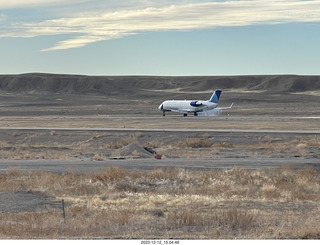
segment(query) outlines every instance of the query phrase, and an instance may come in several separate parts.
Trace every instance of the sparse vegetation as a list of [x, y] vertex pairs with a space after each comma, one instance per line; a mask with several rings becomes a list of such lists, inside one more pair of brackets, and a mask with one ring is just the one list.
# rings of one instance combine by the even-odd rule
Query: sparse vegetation
[[[292, 238], [320, 238], [318, 203], [320, 199], [320, 177], [318, 172], [312, 168], [294, 169], [289, 164], [280, 169], [260, 170], [231, 169], [227, 170], [195, 171], [173, 168], [130, 172], [120, 168], [109, 168], [104, 171], [92, 173], [74, 173], [26, 172], [14, 168], [0, 175], [0, 193], [10, 193], [14, 196], [16, 191], [30, 193], [36, 197], [47, 197], [49, 201], [60, 205], [34, 211], [21, 211], [13, 213], [0, 212], [0, 238], [158, 238], [232, 239], [237, 238], [265, 239]], [[127, 151], [124, 155], [140, 157], [139, 149], [150, 147], [155, 150], [161, 159], [173, 157], [184, 158], [204, 158], [229, 156], [244, 157], [258, 154], [265, 157], [280, 156], [308, 157], [318, 154], [320, 140], [318, 136], [294, 137], [289, 138], [268, 136], [246, 140], [224, 137], [214, 138], [208, 134], [178, 135], [158, 134], [155, 138], [152, 133], [84, 132], [71, 135], [67, 132], [54, 130], [46, 132], [13, 132], [4, 136], [0, 142], [0, 158], [5, 159], [70, 159], [85, 158], [97, 161], [104, 160], [116, 153]], [[62, 198], [66, 203], [66, 219], [62, 219], [61, 206]]]
[[63, 198], [67, 204], [65, 223], [59, 208], [49, 208], [34, 212], [0, 213], [0, 238], [7, 238], [164, 238], [228, 239], [239, 238], [243, 239], [320, 238], [318, 203], [320, 199], [320, 173], [309, 167], [295, 170], [288, 164], [280, 169], [260, 170], [235, 169], [214, 171], [192, 171], [174, 168], [129, 172], [120, 168], [109, 168], [104, 171], [86, 174], [80, 173], [70, 173], [60, 174], [45, 172], [29, 172], [13, 169], [0, 174], [0, 192], [28, 191], [43, 197], [47, 197], [54, 202], [60, 202]]
[[[150, 147], [158, 154], [164, 157], [203, 158], [209, 158], [213, 156], [231, 152], [235, 155], [244, 157], [253, 155], [305, 157], [311, 154], [316, 155], [320, 146], [320, 140], [319, 136], [312, 136], [285, 138], [277, 138], [268, 136], [262, 137], [253, 142], [246, 140], [237, 142], [233, 142], [227, 139], [214, 138], [205, 134], [200, 135], [196, 137], [181, 137], [178, 135], [153, 137], [148, 138], [141, 134], [136, 132], [123, 134], [117, 133], [85, 133], [73, 135], [64, 132], [51, 131], [47, 132], [32, 132], [28, 133], [14, 132], [1, 138], [0, 145], [0, 159], [12, 159], [16, 160], [33, 159], [56, 159], [85, 158], [96, 160], [103, 160], [116, 155], [118, 151], [131, 144], [139, 145], [142, 147]], [[132, 152], [129, 154], [138, 157], [142, 157], [138, 152]]]
[[105, 158], [100, 154], [95, 154], [92, 158], [92, 160], [97, 161], [103, 161]]
[[208, 148], [212, 146], [213, 144], [213, 140], [209, 138], [186, 138], [186, 139], [178, 141], [176, 144], [178, 146], [182, 148]]
[[138, 142], [136, 141], [141, 137], [141, 133], [137, 133], [135, 134], [125, 135], [119, 136], [119, 138], [110, 142], [105, 144], [105, 147], [113, 149], [118, 149], [128, 145], [132, 143]]

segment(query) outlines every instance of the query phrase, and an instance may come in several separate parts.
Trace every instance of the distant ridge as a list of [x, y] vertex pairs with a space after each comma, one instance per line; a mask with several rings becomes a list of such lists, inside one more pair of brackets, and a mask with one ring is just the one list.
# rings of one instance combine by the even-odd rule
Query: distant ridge
[[261, 90], [274, 93], [284, 93], [301, 92], [313, 90], [320, 90], [320, 76], [279, 75], [264, 75], [232, 76], [181, 76], [177, 77], [165, 76], [94, 76], [74, 75], [52, 74], [30, 73], [31, 74], [9, 75], [0, 75], [0, 91], [13, 93], [30, 92], [67, 93], [83, 94], [88, 93], [113, 94], [126, 94], [134, 91], [147, 89], [152, 90], [174, 89], [179, 88], [183, 91], [205, 91], [217, 88], [226, 89], [232, 89]]

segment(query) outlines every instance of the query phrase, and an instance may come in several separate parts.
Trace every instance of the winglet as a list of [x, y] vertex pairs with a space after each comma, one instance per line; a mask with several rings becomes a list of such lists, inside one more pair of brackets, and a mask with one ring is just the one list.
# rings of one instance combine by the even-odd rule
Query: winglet
[[217, 103], [219, 99], [220, 95], [222, 91], [221, 89], [219, 89], [215, 90], [215, 91], [212, 95], [209, 101], [210, 102]]

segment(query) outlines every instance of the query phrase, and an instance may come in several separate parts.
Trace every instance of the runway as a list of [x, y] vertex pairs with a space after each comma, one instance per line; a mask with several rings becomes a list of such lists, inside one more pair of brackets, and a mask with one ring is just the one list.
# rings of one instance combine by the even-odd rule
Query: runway
[[290, 116], [229, 116], [205, 117], [195, 117], [193, 116], [183, 117], [175, 115], [166, 116], [130, 115], [99, 115], [95, 116], [67, 116], [63, 117], [57, 116], [41, 116], [37, 117], [33, 116], [21, 117], [0, 117], [0, 129], [7, 130], [67, 130], [78, 131], [82, 130], [93, 131], [147, 131], [158, 132], [162, 131], [171, 132], [226, 132], [233, 131], [231, 132], [274, 133], [280, 132], [283, 133], [295, 133], [304, 134], [313, 133], [317, 134], [320, 133], [320, 117]]

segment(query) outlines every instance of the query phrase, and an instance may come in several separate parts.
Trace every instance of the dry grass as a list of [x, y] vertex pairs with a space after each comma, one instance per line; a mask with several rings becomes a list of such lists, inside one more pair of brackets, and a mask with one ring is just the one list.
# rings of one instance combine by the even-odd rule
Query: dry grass
[[182, 148], [208, 148], [212, 146], [213, 144], [213, 140], [208, 138], [188, 138], [179, 141], [174, 144]]
[[[273, 154], [274, 155], [279, 155], [284, 154], [301, 157], [307, 156], [310, 152], [310, 149], [315, 148], [320, 148], [320, 137], [316, 136], [302, 137], [297, 137], [291, 140], [285, 141], [276, 138], [272, 138], [268, 136], [264, 136], [258, 144], [254, 144], [249, 146], [254, 151], [260, 150], [259, 154], [269, 155]], [[247, 148], [248, 145], [237, 146], [243, 148]]]
[[99, 161], [113, 156], [116, 151], [128, 145], [133, 143], [153, 148], [159, 154], [166, 157], [199, 158], [210, 158], [217, 155], [238, 156], [244, 157], [248, 156], [257, 155], [292, 157], [304, 157], [317, 154], [320, 146], [320, 136], [315, 136], [288, 138], [274, 138], [266, 136], [254, 141], [246, 139], [242, 141], [226, 140], [215, 139], [211, 136], [205, 134], [194, 137], [176, 139], [180, 137], [146, 137], [147, 134], [137, 133], [88, 133], [84, 133], [80, 136], [56, 131], [49, 132], [38, 132], [30, 133], [14, 132], [9, 135], [5, 135], [0, 142], [0, 159], [11, 159], [15, 160], [36, 159], [63, 159], [86, 158]]
[[228, 239], [239, 238], [243, 239], [314, 238], [320, 238], [318, 203], [320, 199], [320, 174], [309, 167], [297, 170], [288, 165], [278, 170], [252, 170], [236, 169], [216, 171], [193, 171], [173, 168], [139, 172], [128, 172], [120, 168], [109, 168], [104, 171], [87, 174], [74, 173], [58, 174], [46, 172], [26, 172], [16, 169], [11, 169], [5, 173], [0, 174], [0, 184], [1, 192], [30, 191], [57, 201], [66, 200], [66, 221], [62, 219], [61, 210], [53, 208], [36, 212], [0, 213], [0, 237], [5, 238], [120, 238], [168, 238]]
[[247, 140], [235, 143], [230, 141], [219, 141], [219, 139], [215, 140], [213, 138], [205, 137], [187, 138], [165, 145], [155, 142], [151, 142], [148, 144], [154, 146], [159, 153], [168, 157], [199, 158], [209, 158], [216, 155], [223, 155], [226, 151], [229, 156], [230, 152], [239, 158], [240, 153], [242, 157], [255, 155], [276, 156], [281, 156], [285, 157], [289, 156], [300, 157], [305, 157], [318, 151], [320, 144], [320, 136], [297, 137], [292, 139], [284, 138], [273, 138], [269, 136], [266, 136], [261, 138], [253, 143]]
[[139, 138], [140, 138], [142, 134], [140, 133], [134, 133], [136, 134], [125, 135], [119, 136], [119, 139], [115, 140], [105, 144], [103, 145], [107, 148], [118, 149], [128, 145], [132, 143], [136, 143]]
[[102, 160], [111, 155], [115, 149], [119, 149], [132, 143], [136, 143], [141, 136], [141, 133], [125, 134], [119, 134], [113, 135], [106, 133], [99, 134], [95, 133], [82, 136], [83, 137], [78, 139], [76, 135], [70, 135], [66, 133], [57, 132], [53, 130], [49, 132], [33, 133], [24, 133], [12, 132], [12, 139], [0, 140], [0, 159], [24, 160], [31, 159], [59, 159], [63, 160], [73, 158], [81, 158], [86, 157], [98, 161]]

